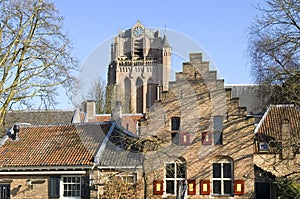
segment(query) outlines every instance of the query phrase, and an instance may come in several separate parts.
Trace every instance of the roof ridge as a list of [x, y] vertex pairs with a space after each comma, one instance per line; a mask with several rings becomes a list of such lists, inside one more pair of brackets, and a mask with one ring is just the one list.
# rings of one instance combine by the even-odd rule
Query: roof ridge
[[297, 105], [293, 104], [270, 104], [269, 107], [280, 107], [278, 108], [283, 107], [295, 107], [296, 109]]
[[[105, 121], [103, 122], [90, 122], [74, 123], [65, 123], [49, 124], [34, 124], [32, 125], [28, 123], [24, 124], [26, 123], [19, 123], [20, 127], [51, 127], [58, 126], [56, 127], [67, 126], [79, 126], [97, 124], [109, 124], [113, 122], [111, 121]], [[16, 124], [18, 124], [17, 122]]]
[[36, 113], [41, 112], [74, 112], [74, 109], [66, 109], [68, 110], [60, 109], [28, 109], [30, 110], [26, 109], [24, 110], [9, 110], [6, 112], [11, 113], [19, 113], [26, 112], [24, 113], [32, 112]]

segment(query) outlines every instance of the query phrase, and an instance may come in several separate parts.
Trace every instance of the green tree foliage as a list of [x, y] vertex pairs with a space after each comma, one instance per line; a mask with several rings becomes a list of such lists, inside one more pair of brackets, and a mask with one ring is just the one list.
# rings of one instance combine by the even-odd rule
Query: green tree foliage
[[288, 199], [293, 199], [300, 198], [300, 183], [298, 182], [294, 179], [285, 178], [281, 177], [283, 178], [278, 178], [276, 179], [276, 183], [278, 191], [278, 193], [281, 198]]
[[252, 73], [257, 83], [261, 85], [261, 96], [268, 96], [267, 104], [292, 103], [300, 104], [300, 0], [271, 0], [266, 1], [266, 5], [258, 8], [262, 15], [256, 17], [250, 29], [249, 49], [249, 54], [251, 58]]
[[67, 34], [63, 33], [63, 17], [60, 16], [53, 3], [47, 0], [0, 0], [0, 124], [3, 124], [7, 109], [33, 108], [47, 108], [52, 107], [56, 104], [57, 89], [61, 87], [65, 88], [68, 94], [71, 94], [73, 87], [76, 82], [77, 61], [71, 54], [72, 46], [69, 38]]

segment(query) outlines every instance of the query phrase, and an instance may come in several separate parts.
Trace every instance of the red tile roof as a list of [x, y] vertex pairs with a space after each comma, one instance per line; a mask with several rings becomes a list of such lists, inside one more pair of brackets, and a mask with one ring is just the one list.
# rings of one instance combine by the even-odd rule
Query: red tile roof
[[8, 139], [0, 149], [0, 167], [13, 167], [36, 166], [55, 166], [88, 165], [93, 164], [93, 159], [101, 143], [111, 127], [111, 123], [102, 123], [100, 124], [90, 123], [88, 124], [76, 124], [53, 126], [33, 126], [21, 127], [19, 135], [17, 140]]
[[282, 125], [286, 123], [290, 125], [291, 132], [297, 132], [299, 133], [295, 135], [299, 140], [300, 138], [299, 132], [300, 128], [300, 111], [298, 106], [294, 105], [271, 105], [258, 125], [255, 131], [255, 133], [268, 135], [276, 139], [282, 139]]

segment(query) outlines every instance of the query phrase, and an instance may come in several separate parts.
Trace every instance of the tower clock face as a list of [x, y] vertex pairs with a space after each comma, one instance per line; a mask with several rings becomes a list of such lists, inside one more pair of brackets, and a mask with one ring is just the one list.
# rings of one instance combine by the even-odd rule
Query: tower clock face
[[138, 37], [142, 36], [144, 31], [142, 27], [138, 26], [134, 28], [133, 31], [133, 35], [137, 37]]

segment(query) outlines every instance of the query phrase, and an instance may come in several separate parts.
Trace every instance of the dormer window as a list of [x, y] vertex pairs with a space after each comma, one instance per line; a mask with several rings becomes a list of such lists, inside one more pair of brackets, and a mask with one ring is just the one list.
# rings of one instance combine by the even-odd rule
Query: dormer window
[[259, 145], [259, 151], [264, 152], [270, 151], [269, 150], [269, 144], [265, 142], [260, 142]]

